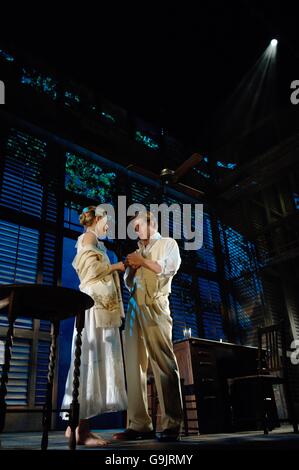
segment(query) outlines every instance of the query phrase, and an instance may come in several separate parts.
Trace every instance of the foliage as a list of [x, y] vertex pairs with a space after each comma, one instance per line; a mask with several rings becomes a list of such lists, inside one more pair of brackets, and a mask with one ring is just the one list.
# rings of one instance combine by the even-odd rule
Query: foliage
[[66, 169], [65, 186], [66, 190], [70, 191], [79, 195], [83, 195], [89, 198], [100, 201], [99, 203], [109, 202], [112, 198], [115, 188], [114, 184], [116, 176], [116, 174], [112, 172], [107, 172], [97, 164], [85, 160], [74, 154], [67, 152], [66, 157]]

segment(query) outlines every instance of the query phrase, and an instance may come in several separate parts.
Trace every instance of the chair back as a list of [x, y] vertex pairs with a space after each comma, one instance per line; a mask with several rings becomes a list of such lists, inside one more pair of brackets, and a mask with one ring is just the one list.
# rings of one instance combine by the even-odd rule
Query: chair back
[[258, 328], [258, 374], [267, 374], [285, 372], [287, 353], [286, 349], [285, 332], [284, 321], [279, 322], [279, 323], [264, 327]]

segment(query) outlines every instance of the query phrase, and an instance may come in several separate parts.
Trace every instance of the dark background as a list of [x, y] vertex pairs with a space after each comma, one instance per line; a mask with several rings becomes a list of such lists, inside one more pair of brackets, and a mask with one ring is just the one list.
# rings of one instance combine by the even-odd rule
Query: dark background
[[[218, 1], [183, 2], [179, 7], [166, 2], [153, 3], [119, 4], [115, 2], [84, 3], [62, 10], [62, 6], [45, 5], [30, 9], [27, 4], [23, 11], [17, 8], [18, 16], [10, 12], [3, 15], [0, 36], [4, 44], [30, 54], [36, 59], [50, 64], [70, 77], [98, 91], [111, 101], [164, 128], [169, 133], [202, 150], [207, 150], [210, 140], [216, 137], [210, 123], [217, 110], [224, 108], [228, 97], [267, 47], [272, 38], [278, 38], [277, 67], [278, 96], [281, 104], [289, 106], [290, 82], [297, 78], [299, 50], [298, 19], [298, 1], [267, 1]], [[226, 114], [229, 120], [229, 108]]]

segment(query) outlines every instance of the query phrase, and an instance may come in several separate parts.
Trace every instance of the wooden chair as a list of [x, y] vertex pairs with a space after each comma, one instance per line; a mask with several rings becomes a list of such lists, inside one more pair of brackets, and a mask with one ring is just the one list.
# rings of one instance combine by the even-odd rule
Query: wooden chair
[[198, 402], [198, 395], [195, 389], [194, 384], [184, 385], [184, 379], [181, 379], [181, 385], [183, 406], [184, 428], [184, 436], [195, 435], [199, 435], [199, 428], [198, 411], [199, 407]]
[[238, 399], [238, 389], [250, 389], [251, 393], [254, 397], [255, 408], [261, 416], [263, 426], [264, 434], [268, 434], [269, 430], [273, 428], [271, 422], [276, 405], [273, 390], [273, 385], [282, 383], [284, 392], [288, 415], [288, 419], [293, 426], [294, 432], [298, 434], [298, 426], [296, 414], [289, 383], [288, 363], [284, 321], [274, 325], [258, 328], [258, 361], [257, 374], [243, 377], [236, 377], [230, 380], [230, 385], [232, 401], [232, 409], [234, 416], [234, 424], [238, 423], [238, 419], [236, 411]]
[[151, 416], [153, 427], [154, 432], [156, 432], [157, 428], [157, 421], [158, 403], [158, 399], [157, 392], [153, 375], [149, 375], [147, 380], [148, 390], [148, 394], [149, 412]]
[[[149, 375], [147, 380], [148, 390], [149, 413], [150, 413], [153, 425], [154, 432], [158, 431], [157, 430], [158, 415], [159, 407], [159, 402], [157, 392], [153, 375]], [[184, 379], [180, 379], [182, 395], [183, 409], [183, 413], [184, 433], [187, 437], [189, 434], [189, 428], [187, 412], [188, 409], [187, 406], [185, 388], [184, 383]]]

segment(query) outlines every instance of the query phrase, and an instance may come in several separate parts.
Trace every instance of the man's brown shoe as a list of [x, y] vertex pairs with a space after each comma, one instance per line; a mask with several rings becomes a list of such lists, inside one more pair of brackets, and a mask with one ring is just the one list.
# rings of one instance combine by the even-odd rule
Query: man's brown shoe
[[134, 429], [126, 429], [125, 431], [114, 434], [112, 437], [113, 440], [127, 441], [134, 440], [138, 440], [155, 439], [155, 435], [154, 431], [141, 432], [133, 430]]

